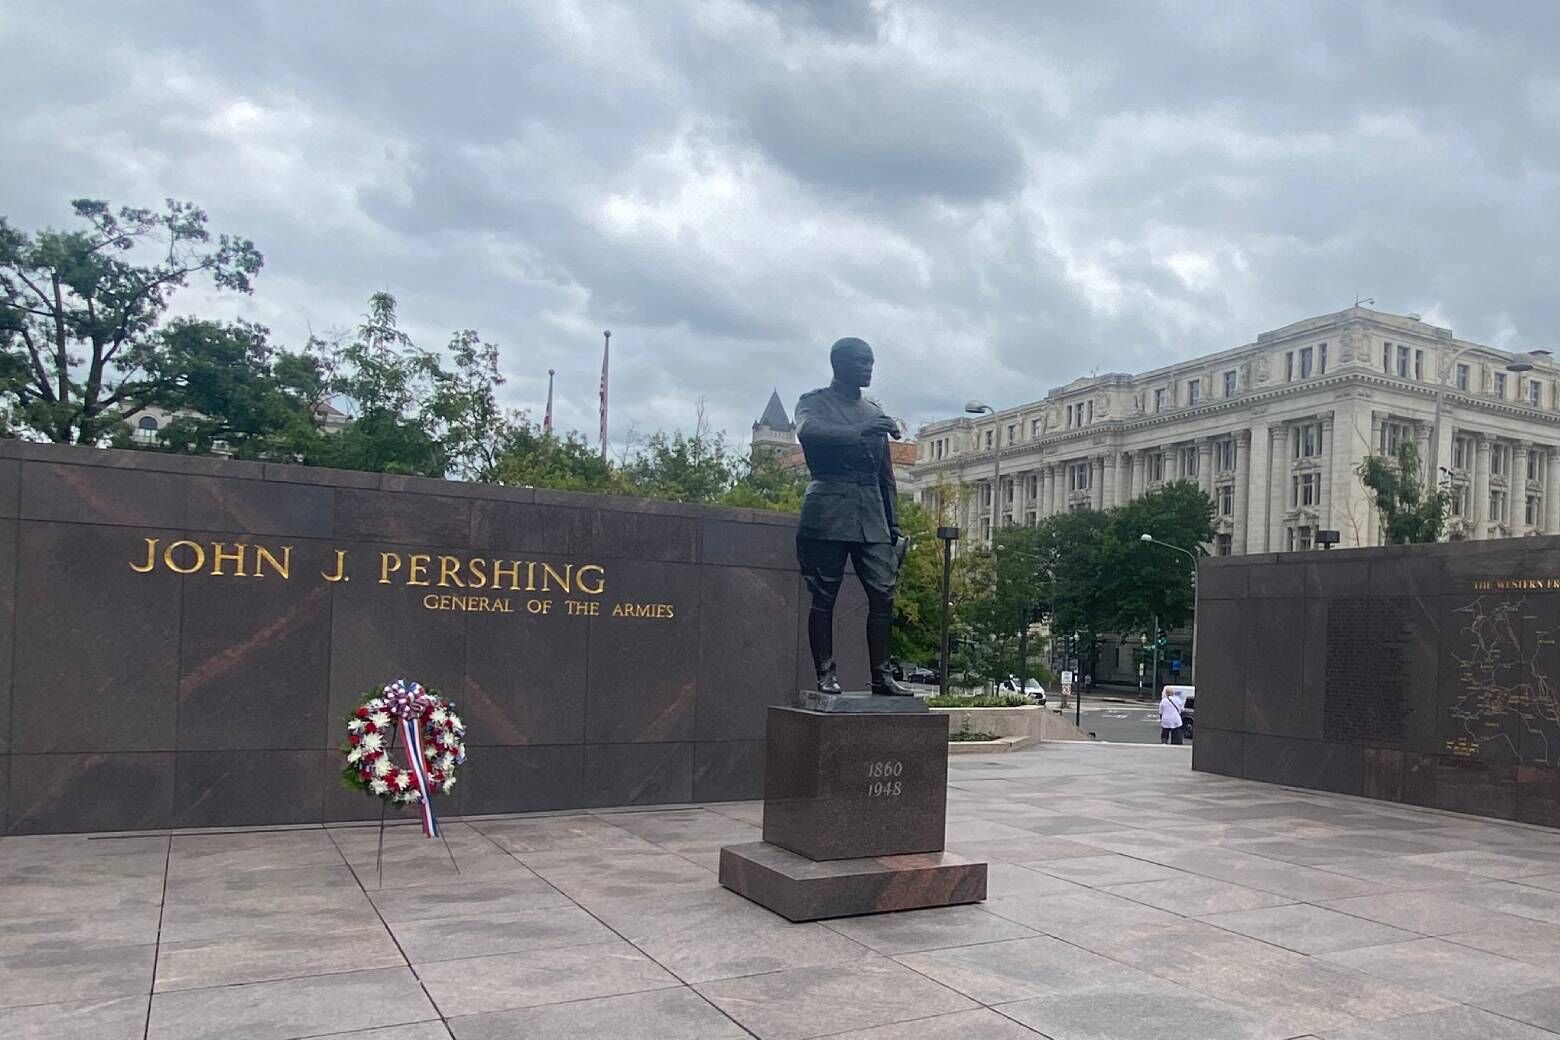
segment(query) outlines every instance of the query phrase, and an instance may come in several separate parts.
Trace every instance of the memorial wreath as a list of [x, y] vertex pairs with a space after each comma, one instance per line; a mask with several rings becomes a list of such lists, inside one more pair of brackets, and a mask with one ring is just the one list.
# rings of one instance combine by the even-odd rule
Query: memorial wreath
[[[369, 692], [346, 720], [347, 738], [342, 747], [347, 759], [342, 775], [345, 785], [397, 805], [418, 805], [423, 817], [424, 834], [437, 836], [437, 823], [431, 808], [431, 795], [450, 792], [456, 782], [458, 769], [465, 762], [464, 725], [453, 704], [417, 683], [398, 679], [381, 690]], [[406, 753], [405, 763], [397, 765], [390, 756], [398, 732]]]

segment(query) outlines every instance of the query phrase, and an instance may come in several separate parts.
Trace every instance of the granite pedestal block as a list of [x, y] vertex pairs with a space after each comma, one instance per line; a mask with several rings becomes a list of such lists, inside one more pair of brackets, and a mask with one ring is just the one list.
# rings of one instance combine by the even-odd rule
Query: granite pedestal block
[[851, 859], [941, 851], [944, 847], [947, 771], [947, 720], [938, 714], [831, 713], [772, 706], [768, 712], [763, 840], [814, 860]]
[[986, 898], [988, 865], [945, 852], [939, 852], [872, 858], [814, 861], [763, 841], [722, 848], [718, 873], [722, 885], [794, 922], [979, 902]]
[[864, 692], [850, 692], [834, 694], [811, 690], [800, 690], [794, 706], [807, 710], [834, 713], [879, 714], [927, 713], [929, 709], [925, 699], [913, 696], [899, 696], [877, 695]]

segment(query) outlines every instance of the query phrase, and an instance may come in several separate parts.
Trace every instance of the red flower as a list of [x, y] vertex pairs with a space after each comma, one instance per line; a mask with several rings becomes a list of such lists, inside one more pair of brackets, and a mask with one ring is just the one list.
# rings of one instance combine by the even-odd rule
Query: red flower
[[363, 706], [358, 708], [355, 713], [358, 718], [366, 718], [370, 714], [367, 707]]
[[349, 744], [353, 746], [357, 746], [360, 742], [360, 737], [356, 735], [349, 735]]

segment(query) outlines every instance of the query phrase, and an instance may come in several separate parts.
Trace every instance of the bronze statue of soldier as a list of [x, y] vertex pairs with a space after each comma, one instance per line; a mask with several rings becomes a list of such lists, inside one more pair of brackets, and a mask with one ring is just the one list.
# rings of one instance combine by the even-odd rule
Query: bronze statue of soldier
[[899, 568], [908, 544], [898, 524], [897, 491], [888, 439], [900, 439], [899, 424], [861, 393], [871, 382], [874, 358], [868, 343], [850, 336], [834, 343], [829, 354], [834, 377], [829, 385], [802, 395], [795, 411], [796, 431], [812, 478], [805, 492], [797, 536], [797, 557], [811, 601], [807, 630], [819, 692], [840, 694], [833, 648], [833, 614], [847, 559], [851, 561], [868, 599], [867, 632], [872, 694], [910, 697], [912, 691], [895, 681], [889, 657], [893, 603]]

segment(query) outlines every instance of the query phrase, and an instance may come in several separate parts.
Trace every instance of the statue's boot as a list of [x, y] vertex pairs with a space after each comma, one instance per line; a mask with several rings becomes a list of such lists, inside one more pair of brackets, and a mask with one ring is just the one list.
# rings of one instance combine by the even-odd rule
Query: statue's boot
[[892, 614], [881, 614], [869, 613], [867, 623], [867, 635], [871, 676], [871, 693], [875, 695], [898, 696], [914, 696], [914, 691], [894, 680], [889, 657], [892, 627]]
[[808, 619], [808, 636], [817, 679], [817, 690], [822, 693], [837, 694], [842, 692], [837, 676], [833, 652], [833, 620], [831, 614], [812, 609]]

